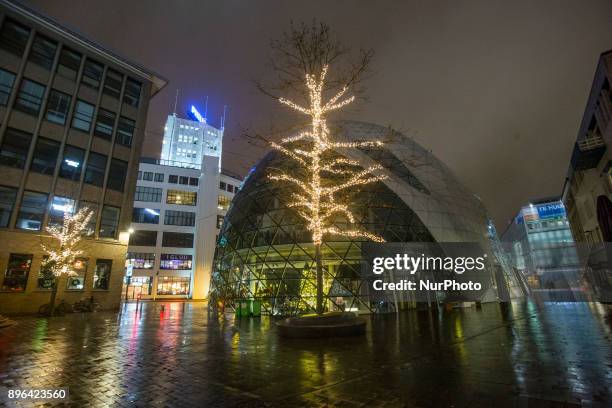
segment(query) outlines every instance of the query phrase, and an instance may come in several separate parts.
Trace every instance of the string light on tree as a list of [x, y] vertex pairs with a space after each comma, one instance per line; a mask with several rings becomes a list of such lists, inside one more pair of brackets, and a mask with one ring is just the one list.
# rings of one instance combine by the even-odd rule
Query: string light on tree
[[[349, 88], [344, 87], [326, 102], [322, 102], [328, 65], [324, 65], [319, 75], [307, 73], [305, 77], [309, 106], [305, 107], [284, 98], [279, 98], [279, 102], [309, 117], [310, 121], [309, 130], [283, 139], [278, 143], [271, 142], [272, 147], [299, 163], [306, 172], [306, 177], [302, 180], [282, 172], [270, 175], [271, 180], [286, 182], [295, 186], [299, 192], [292, 194], [292, 199], [287, 205], [295, 210], [306, 222], [306, 227], [311, 234], [316, 251], [317, 275], [317, 313], [323, 313], [322, 297], [323, 285], [320, 247], [325, 235], [330, 234], [354, 238], [361, 237], [377, 242], [385, 242], [382, 237], [356, 227], [356, 221], [347, 204], [341, 201], [340, 193], [352, 187], [374, 183], [386, 179], [385, 175], [375, 173], [383, 168], [379, 165], [374, 165], [360, 171], [358, 162], [344, 158], [330, 158], [328, 153], [337, 149], [382, 146], [382, 142], [376, 141], [339, 142], [332, 140], [326, 119], [327, 114], [346, 106], [355, 100], [354, 96], [343, 98]], [[339, 215], [345, 217], [352, 226], [347, 229], [340, 229], [333, 225], [333, 219]], [[334, 181], [334, 175], [344, 175], [342, 180]]]

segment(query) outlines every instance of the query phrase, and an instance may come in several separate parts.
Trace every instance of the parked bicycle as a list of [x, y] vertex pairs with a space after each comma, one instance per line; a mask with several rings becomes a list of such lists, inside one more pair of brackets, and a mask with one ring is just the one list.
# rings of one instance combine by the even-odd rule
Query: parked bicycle
[[[55, 305], [54, 310], [54, 314], [62, 315], [64, 314], [72, 311], [72, 308], [66, 303], [64, 299], [62, 299], [59, 303]], [[51, 307], [50, 303], [48, 303], [41, 306], [40, 307], [38, 311], [40, 315], [45, 316], [51, 315], [50, 314]]]
[[98, 310], [100, 306], [94, 299], [92, 295], [90, 298], [86, 299], [84, 298], [77, 302], [72, 306], [72, 311], [75, 312], [94, 312]]

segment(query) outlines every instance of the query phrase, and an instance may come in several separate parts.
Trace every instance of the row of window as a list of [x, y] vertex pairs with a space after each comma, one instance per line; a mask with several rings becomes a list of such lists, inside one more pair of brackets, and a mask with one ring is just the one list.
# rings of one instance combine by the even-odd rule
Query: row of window
[[[168, 270], [192, 270], [192, 255], [184, 254], [161, 254], [160, 259], [160, 265], [159, 269]], [[156, 253], [150, 253], [128, 252], [126, 256], [126, 266], [131, 265], [135, 269], [153, 269], [155, 266]]]
[[[0, 164], [21, 169], [25, 167], [33, 135], [13, 128], [7, 128], [0, 149]], [[30, 171], [53, 176], [55, 172], [60, 151], [61, 143], [44, 137], [38, 137], [30, 166]], [[61, 161], [59, 165], [59, 177], [79, 182], [85, 160], [85, 150], [71, 145], [65, 145]], [[84, 183], [103, 187], [108, 160], [106, 155], [90, 151], [87, 160], [84, 172]], [[106, 187], [123, 193], [128, 169], [128, 162], [111, 157]]]
[[[66, 197], [54, 196], [49, 204], [49, 194], [26, 190], [23, 195], [17, 217], [15, 228], [36, 231], [41, 231], [46, 211], [49, 213], [48, 225], [61, 224], [65, 212], [74, 213], [76, 206], [75, 200]], [[117, 238], [119, 228], [120, 208], [107, 205], [103, 205], [101, 213], [101, 220], [98, 235], [102, 238]], [[16, 203], [17, 195], [17, 189], [12, 187], [0, 186], [0, 227], [4, 228], [9, 227], [10, 218]], [[82, 201], [81, 206], [89, 209], [93, 214], [84, 232], [85, 236], [93, 236], [95, 232], [96, 221], [99, 208], [96, 203]]]
[[[164, 225], [189, 226], [195, 226], [196, 213], [194, 212], [179, 211], [173, 210], [164, 210]], [[160, 209], [142, 208], [134, 207], [133, 210], [132, 222], [137, 223], [159, 224], [160, 213]]]
[[[164, 276], [158, 276], [157, 295], [189, 295], [191, 277]], [[125, 287], [125, 291], [130, 299], [134, 299], [139, 295], [151, 295], [152, 287], [152, 277], [142, 276], [135, 276], [131, 278], [130, 284]]]
[[[162, 247], [189, 248], [193, 248], [194, 238], [194, 233], [162, 232]], [[137, 230], [130, 234], [129, 245], [132, 246], [156, 246], [158, 231]]]
[[[33, 258], [33, 254], [15, 254], [11, 253], [9, 259], [0, 290], [14, 292], [25, 292]], [[96, 259], [95, 266], [93, 272], [93, 280], [92, 289], [101, 290], [108, 290], [112, 266], [112, 260], [108, 259]], [[77, 274], [68, 278], [66, 289], [71, 290], [84, 290], [88, 267], [89, 262], [89, 258], [78, 258], [75, 262], [73, 270]], [[37, 281], [37, 289], [42, 290], [48, 290], [52, 289], [55, 279], [54, 275], [46, 263], [46, 256], [44, 256], [40, 268]]]
[[[199, 178], [192, 177], [173, 175], [169, 175], [168, 179], [168, 183], [175, 184], [181, 184], [185, 185], [198, 186], [199, 182]], [[138, 171], [137, 180], [163, 182], [165, 181], [165, 176], [163, 173], [159, 173]]]
[[[117, 113], [102, 108], [98, 110], [94, 126], [94, 118], [95, 106], [82, 100], [78, 99], [75, 105], [71, 123], [72, 128], [88, 133], [94, 127], [93, 135], [110, 141], [116, 126], [117, 130], [115, 142], [125, 146], [131, 146], [135, 128], [135, 121], [120, 115], [117, 121]], [[45, 86], [34, 81], [24, 78], [21, 83], [18, 94], [14, 103], [14, 109], [37, 117], [43, 105]], [[51, 88], [43, 117], [50, 122], [64, 126], [67, 120], [72, 99], [70, 95]], [[15, 74], [0, 69], [0, 105], [6, 105], [14, 82]]]
[[[0, 48], [19, 57], [23, 57], [30, 33], [29, 28], [6, 17], [0, 30]], [[47, 70], [51, 70], [59, 46], [57, 42], [40, 34], [36, 34], [28, 57], [29, 61]], [[58, 75], [76, 82], [83, 55], [66, 47], [61, 47], [58, 64], [56, 71]], [[81, 80], [81, 84], [97, 90], [101, 87], [104, 74], [104, 65], [87, 57], [84, 64]], [[119, 99], [124, 78], [123, 74], [109, 68], [105, 74], [102, 93], [114, 98]], [[128, 77], [126, 78], [123, 102], [138, 108], [142, 86], [140, 82]]]
[[221, 181], [220, 184], [220, 189], [231, 193], [237, 193], [239, 188], [236, 186], [232, 185], [232, 184]]
[[[176, 190], [168, 189], [166, 197], [166, 203], [171, 204], [195, 206], [197, 203], [197, 192], [192, 192], [180, 190]], [[134, 199], [135, 201], [150, 202], [162, 202], [163, 189], [161, 188], [138, 186], [136, 188]]]

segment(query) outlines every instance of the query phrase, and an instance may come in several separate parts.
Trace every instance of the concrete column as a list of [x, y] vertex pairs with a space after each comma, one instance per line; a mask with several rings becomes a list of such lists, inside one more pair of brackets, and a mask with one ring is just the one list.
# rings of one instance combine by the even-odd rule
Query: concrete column
[[210, 284], [216, 240], [215, 241], [216, 224], [220, 177], [219, 168], [219, 158], [211, 156], [203, 156], [202, 163], [202, 173], [199, 184], [196, 224], [195, 249], [195, 264], [193, 280], [193, 299], [207, 299]]

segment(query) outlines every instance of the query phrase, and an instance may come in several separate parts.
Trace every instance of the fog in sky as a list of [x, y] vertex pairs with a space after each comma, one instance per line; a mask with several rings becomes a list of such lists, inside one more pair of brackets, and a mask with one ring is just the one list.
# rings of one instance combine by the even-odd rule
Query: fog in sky
[[560, 194], [599, 54], [612, 48], [612, 2], [606, 1], [332, 1], [143, 0], [139, 1], [111, 0], [33, 0], [26, 3], [110, 49], [153, 70], [169, 80], [169, 85], [151, 101], [143, 155], [159, 156], [164, 119], [173, 111], [176, 88], [180, 89], [178, 113], [181, 117], [192, 102], [203, 107], [206, 95], [209, 99], [208, 118], [216, 126], [225, 104], [228, 109], [222, 166], [243, 175], [266, 152], [245, 142], [242, 128], [265, 130], [275, 123], [289, 120], [291, 113], [257, 93], [251, 81], [264, 73], [270, 39], [278, 36], [291, 20], [310, 22], [314, 17], [330, 24], [345, 43], [376, 49], [372, 68], [376, 74], [368, 83], [368, 100], [350, 113], [352, 118], [391, 126], [411, 136], [448, 165], [465, 185], [482, 199], [501, 231], [516, 211], [531, 198]]

